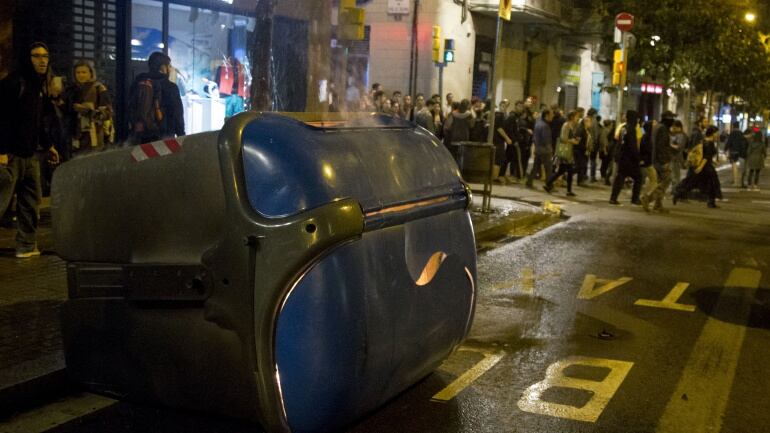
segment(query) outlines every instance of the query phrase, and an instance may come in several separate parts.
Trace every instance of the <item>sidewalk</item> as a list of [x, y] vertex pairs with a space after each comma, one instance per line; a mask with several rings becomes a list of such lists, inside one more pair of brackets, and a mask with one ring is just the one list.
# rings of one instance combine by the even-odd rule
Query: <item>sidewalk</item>
[[59, 307], [66, 297], [66, 264], [56, 256], [52, 249], [52, 237], [50, 227], [50, 213], [44, 208], [41, 217], [41, 228], [38, 238], [41, 257], [23, 260], [15, 259], [14, 240], [15, 230], [0, 227], [0, 418], [6, 416], [20, 403], [37, 400], [41, 397], [48, 397], [64, 391], [66, 386], [59, 319]]
[[[45, 201], [37, 240], [42, 253], [41, 257], [20, 260], [14, 257], [14, 243], [15, 229], [0, 228], [0, 419], [44, 401], [48, 401], [73, 389], [67, 383], [59, 319], [59, 310], [67, 295], [66, 278], [66, 264], [55, 255], [51, 230], [50, 210]], [[540, 223], [549, 218], [538, 206], [502, 198], [494, 198], [492, 202], [493, 213], [483, 213], [476, 209], [481, 203], [481, 195], [474, 195], [474, 206], [471, 213], [478, 245], [492, 241], [509, 233], [520, 233], [528, 227]]]

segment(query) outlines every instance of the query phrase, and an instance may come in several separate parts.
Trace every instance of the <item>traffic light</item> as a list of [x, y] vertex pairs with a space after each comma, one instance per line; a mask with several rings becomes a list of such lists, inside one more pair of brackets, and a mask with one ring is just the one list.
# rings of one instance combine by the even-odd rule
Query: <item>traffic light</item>
[[363, 40], [365, 36], [364, 26], [365, 18], [365, 10], [362, 8], [356, 8], [356, 0], [341, 0], [339, 7], [339, 38], [345, 40]]
[[612, 76], [612, 85], [617, 86], [621, 85], [625, 72], [625, 68], [624, 55], [623, 50], [618, 49], [614, 51], [613, 73]]
[[441, 26], [433, 26], [432, 43], [432, 58], [435, 63], [441, 63], [443, 59], [442, 58], [442, 49], [441, 30]]
[[450, 63], [454, 62], [455, 57], [454, 48], [454, 39], [444, 39], [444, 63]]

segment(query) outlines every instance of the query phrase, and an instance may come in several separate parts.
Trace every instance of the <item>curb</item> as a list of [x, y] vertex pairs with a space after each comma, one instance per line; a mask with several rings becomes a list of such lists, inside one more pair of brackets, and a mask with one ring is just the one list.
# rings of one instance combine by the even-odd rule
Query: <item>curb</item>
[[516, 218], [510, 218], [500, 224], [495, 225], [486, 229], [475, 232], [475, 237], [477, 246], [484, 242], [493, 241], [500, 238], [513, 231], [520, 231], [541, 223], [553, 217], [554, 216], [544, 213], [537, 213]]
[[5, 419], [15, 414], [73, 392], [76, 388], [69, 380], [66, 369], [60, 368], [35, 377], [13, 384], [0, 389], [0, 419]]

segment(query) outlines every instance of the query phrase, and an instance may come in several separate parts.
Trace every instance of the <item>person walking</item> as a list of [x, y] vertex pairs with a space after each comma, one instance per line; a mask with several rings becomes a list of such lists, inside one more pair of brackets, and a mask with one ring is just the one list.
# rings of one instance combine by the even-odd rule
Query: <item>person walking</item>
[[[520, 107], [520, 103], [517, 102], [512, 111], [507, 115], [504, 113], [495, 113], [495, 123], [496, 127], [495, 132], [495, 137], [499, 136], [505, 144], [505, 150], [500, 165], [500, 171], [497, 178], [497, 183], [504, 185], [507, 183], [516, 183], [517, 179], [521, 179], [521, 170], [519, 168], [521, 164], [521, 150], [519, 146], [521, 139], [519, 136], [519, 113], [516, 107]], [[505, 119], [501, 122], [497, 123], [501, 116]], [[511, 176], [504, 175], [510, 169]]]
[[760, 172], [764, 168], [765, 160], [767, 156], [767, 148], [762, 136], [762, 132], [759, 128], [755, 127], [750, 137], [747, 152], [746, 165], [748, 170], [747, 185], [748, 188], [753, 191], [759, 191], [759, 187], [758, 185]]
[[731, 130], [725, 143], [725, 152], [728, 156], [731, 166], [732, 172], [733, 186], [741, 188], [746, 188], [745, 181], [745, 164], [748, 142], [744, 134], [740, 129], [740, 124], [734, 121], [731, 125]]
[[115, 134], [112, 130], [112, 104], [106, 86], [100, 82], [96, 80], [96, 73], [92, 65], [85, 61], [78, 61], [73, 69], [74, 83], [67, 91], [65, 95], [65, 109], [68, 120], [67, 125], [69, 154], [64, 159], [104, 149], [105, 141], [111, 142], [111, 137]]
[[652, 192], [657, 187], [657, 173], [653, 165], [653, 146], [652, 142], [653, 130], [657, 122], [649, 121], [642, 124], [642, 130], [643, 134], [639, 142], [640, 160], [642, 187], [643, 190], [642, 195], [646, 195]]
[[522, 113], [519, 117], [518, 131], [519, 143], [520, 164], [517, 169], [520, 167], [520, 172], [517, 178], [522, 179], [526, 177], [533, 142], [533, 138], [535, 123], [534, 113], [532, 111], [532, 101], [528, 97], [524, 104]]
[[529, 189], [533, 187], [533, 179], [536, 173], [540, 173], [541, 165], [544, 169], [545, 173], [545, 179], [549, 179], [552, 174], [552, 168], [553, 148], [550, 124], [553, 118], [553, 114], [550, 109], [544, 109], [536, 122], [533, 136], [535, 153], [535, 157], [532, 168], [528, 175], [526, 185]]
[[685, 158], [685, 153], [689, 140], [687, 136], [684, 132], [683, 123], [679, 120], [675, 120], [671, 128], [671, 146], [673, 151], [671, 163], [672, 181], [671, 192], [681, 180], [681, 171], [684, 166]]
[[653, 203], [653, 210], [660, 212], [665, 212], [662, 202], [663, 198], [671, 183], [671, 163], [674, 152], [671, 142], [670, 129], [673, 126], [675, 114], [671, 111], [667, 111], [662, 114], [660, 123], [653, 129], [652, 152], [652, 160], [655, 171], [657, 175], [657, 183], [654, 189], [650, 192], [641, 196], [641, 202], [645, 211], [650, 211], [649, 204]]
[[612, 177], [615, 171], [613, 166], [617, 149], [617, 143], [614, 138], [615, 132], [615, 128], [614, 121], [608, 119], [603, 121], [603, 130], [600, 142], [602, 149], [600, 156], [601, 160], [600, 173], [605, 185], [610, 186]]
[[577, 137], [578, 111], [572, 111], [568, 114], [567, 119], [562, 128], [562, 132], [557, 143], [556, 154], [559, 161], [559, 166], [557, 171], [547, 178], [544, 188], [548, 193], [554, 192], [553, 185], [554, 181], [564, 174], [567, 174], [567, 196], [574, 197], [575, 195], [572, 190], [575, 158], [574, 153], [574, 148], [581, 140]]
[[593, 150], [594, 144], [593, 129], [593, 116], [588, 114], [580, 120], [576, 132], [579, 142], [574, 148], [575, 158], [575, 170], [577, 173], [577, 182], [578, 186], [584, 186], [588, 176], [589, 156]]
[[54, 99], [59, 97], [49, 65], [49, 50], [45, 43], [35, 42], [25, 51], [19, 63], [20, 69], [12, 73], [0, 82], [0, 133], [3, 138], [0, 142], [0, 164], [6, 165], [11, 174], [11, 181], [3, 183], [0, 187], [0, 215], [4, 215], [15, 192], [17, 199], [17, 227], [15, 255], [18, 258], [28, 258], [40, 255], [36, 237], [39, 220], [39, 209], [42, 197], [41, 173], [39, 153], [47, 153], [47, 160], [54, 165], [59, 163], [59, 153], [53, 145], [60, 134]]
[[678, 201], [685, 199], [690, 191], [697, 188], [707, 195], [708, 199], [707, 204], [708, 208], [717, 208], [716, 201], [721, 195], [719, 180], [714, 164], [713, 158], [717, 155], [718, 151], [717, 145], [719, 138], [719, 129], [713, 125], [708, 127], [704, 133], [704, 138], [702, 142], [694, 146], [688, 153], [688, 163], [691, 167], [686, 178], [678, 184], [672, 197], [673, 204], [676, 205]]
[[692, 129], [686, 150], [688, 151], [698, 144], [702, 143], [704, 138], [704, 134], [706, 129], [709, 125], [708, 118], [704, 116], [699, 116], [695, 124]]
[[601, 116], [599, 116], [597, 110], [593, 107], [588, 110], [587, 116], [591, 118], [591, 127], [592, 125], [591, 135], [594, 141], [587, 146], [591, 150], [588, 154], [588, 169], [589, 173], [588, 177], [591, 183], [596, 183], [597, 179], [596, 174], [598, 166], [597, 160], [599, 157], [602, 150], [602, 132], [603, 130], [601, 122]]
[[620, 140], [616, 154], [617, 172], [614, 179], [609, 203], [613, 205], [620, 205], [618, 198], [627, 177], [633, 180], [631, 204], [641, 204], [640, 199], [640, 194], [642, 182], [640, 165], [641, 159], [638, 145], [640, 136], [640, 132], [638, 128], [638, 113], [630, 109], [626, 114], [627, 121], [619, 133]]
[[149, 71], [138, 75], [132, 84], [129, 95], [129, 117], [131, 132], [132, 144], [138, 144], [150, 142], [172, 137], [185, 135], [185, 128], [182, 103], [179, 90], [176, 84], [169, 80], [169, 74], [171, 70], [171, 58], [160, 52], [153, 52], [148, 59], [148, 67]]

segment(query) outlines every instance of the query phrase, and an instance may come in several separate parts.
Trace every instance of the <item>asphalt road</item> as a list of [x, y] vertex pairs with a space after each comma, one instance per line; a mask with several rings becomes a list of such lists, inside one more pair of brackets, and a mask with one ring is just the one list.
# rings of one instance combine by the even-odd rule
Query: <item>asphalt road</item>
[[[695, 201], [677, 206], [668, 214], [646, 214], [634, 205], [610, 209], [609, 204], [572, 204], [573, 217], [567, 222], [486, 253], [479, 259], [480, 293], [474, 326], [464, 349], [451, 358], [435, 375], [352, 429], [356, 432], [416, 431], [431, 432], [770, 432], [770, 380], [766, 361], [770, 356], [770, 294], [767, 277], [770, 252], [769, 194], [727, 192], [730, 200], [714, 211]], [[501, 355], [498, 361], [452, 399], [442, 403], [430, 399], [480, 361]]]
[[[766, 363], [770, 356], [770, 269], [770, 192], [738, 192], [725, 187], [727, 201], [714, 211], [695, 201], [675, 206], [669, 214], [646, 214], [636, 206], [610, 207], [602, 194], [579, 194], [580, 201], [564, 201], [570, 219], [527, 237], [491, 249], [479, 256], [479, 293], [475, 321], [468, 340], [439, 370], [348, 430], [357, 433], [392, 432], [721, 432], [770, 432], [770, 377]], [[253, 432], [255, 427], [234, 421], [107, 401], [85, 394], [26, 415], [31, 419], [80, 410], [89, 415], [48, 431], [63, 432]]]

